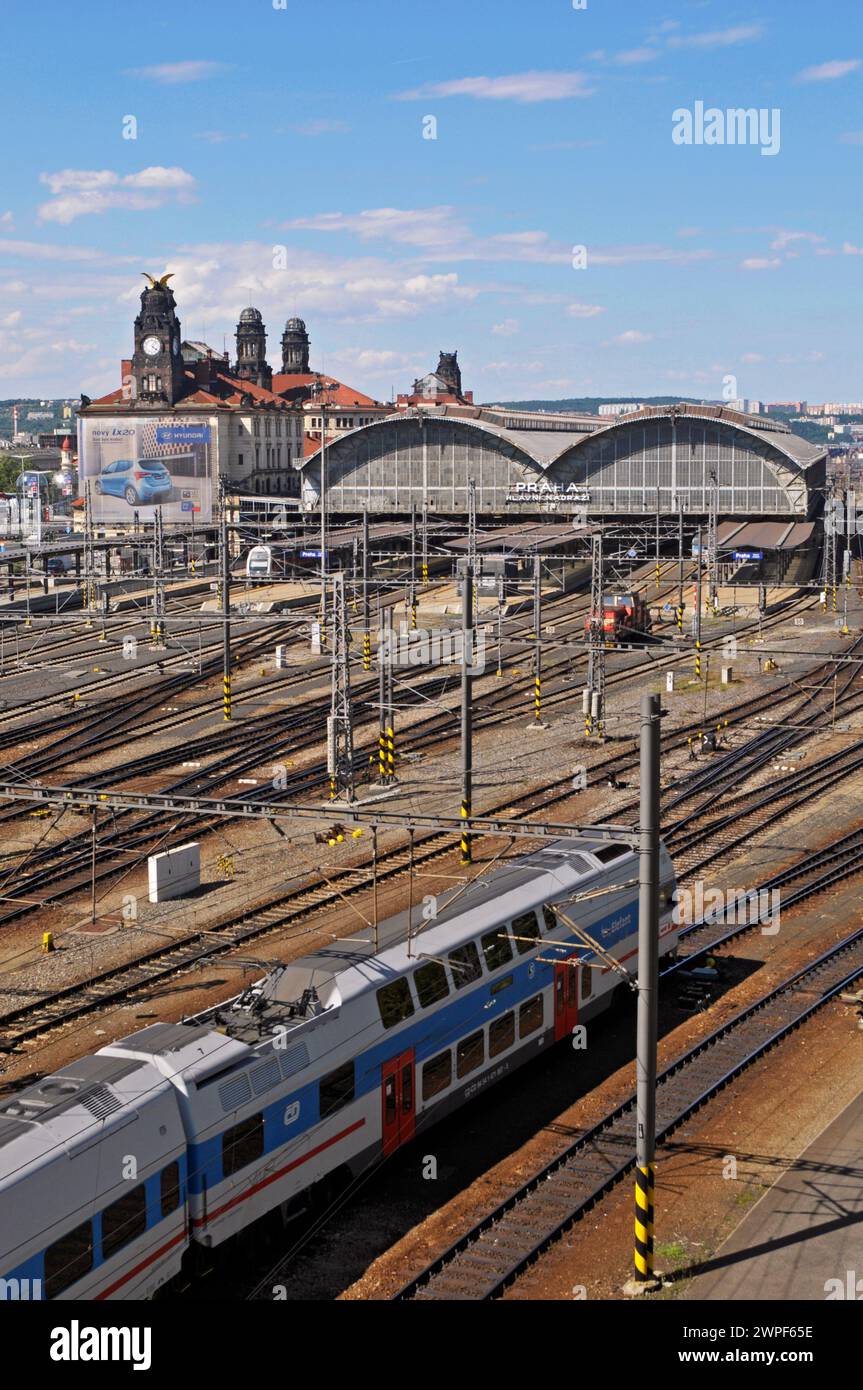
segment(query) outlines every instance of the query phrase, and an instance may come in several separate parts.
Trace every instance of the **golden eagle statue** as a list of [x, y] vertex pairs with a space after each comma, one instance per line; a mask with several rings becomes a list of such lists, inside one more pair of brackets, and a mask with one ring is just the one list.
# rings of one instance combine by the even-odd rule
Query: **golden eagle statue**
[[149, 280], [151, 288], [167, 288], [167, 281], [174, 277], [174, 273], [168, 273], [157, 279], [145, 271], [141, 274]]

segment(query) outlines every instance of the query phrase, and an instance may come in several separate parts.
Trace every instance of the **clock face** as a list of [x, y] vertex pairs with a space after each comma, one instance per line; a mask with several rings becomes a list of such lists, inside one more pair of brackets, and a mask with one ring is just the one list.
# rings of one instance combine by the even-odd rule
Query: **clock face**
[[158, 354], [161, 350], [161, 341], [156, 337], [150, 336], [144, 339], [142, 346], [145, 354], [152, 357]]

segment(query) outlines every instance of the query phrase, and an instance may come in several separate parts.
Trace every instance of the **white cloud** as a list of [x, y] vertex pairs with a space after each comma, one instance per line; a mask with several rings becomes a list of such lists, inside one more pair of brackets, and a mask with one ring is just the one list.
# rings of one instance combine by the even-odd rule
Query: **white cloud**
[[809, 232], [779, 230], [770, 245], [770, 249], [776, 251], [784, 250], [795, 242], [804, 242], [815, 245], [825, 242], [825, 237]]
[[843, 133], [840, 137], [841, 143], [851, 145], [863, 145], [863, 130], [851, 131]]
[[517, 320], [510, 318], [492, 326], [491, 332], [494, 335], [505, 337], [514, 336], [519, 330], [519, 324]]
[[12, 211], [5, 211], [0, 217], [0, 230], [7, 231], [14, 231], [14, 219]]
[[296, 124], [290, 128], [297, 134], [312, 137], [316, 137], [328, 134], [340, 134], [349, 133], [351, 129], [350, 125], [343, 120], [320, 118], [312, 118]]
[[322, 232], [347, 232], [358, 236], [363, 240], [382, 239], [423, 248], [449, 247], [469, 236], [469, 229], [455, 218], [455, 209], [448, 205], [441, 205], [425, 209], [377, 208], [351, 214], [340, 212], [318, 214], [310, 217], [298, 218], [283, 224], [284, 229], [312, 230]]
[[637, 65], [655, 60], [659, 56], [659, 52], [656, 48], [648, 47], [640, 47], [619, 52], [615, 55], [614, 60], [619, 65]]
[[42, 204], [38, 210], [39, 220], [67, 224], [83, 215], [99, 214], [116, 209], [139, 211], [157, 208], [174, 197], [181, 202], [190, 202], [195, 184], [195, 177], [179, 167], [150, 166], [133, 174], [121, 175], [111, 170], [86, 170], [66, 169], [53, 173], [42, 173], [39, 177], [55, 196], [53, 200]]
[[753, 365], [764, 361], [763, 355], [755, 352], [750, 352], [742, 355], [741, 360], [745, 365]]
[[219, 130], [208, 130], [194, 133], [193, 138], [201, 140], [214, 145], [248, 139], [247, 133], [236, 133], [226, 132]]
[[204, 60], [188, 60], [180, 62], [161, 64], [128, 70], [128, 75], [154, 81], [161, 84], [174, 84], [204, 80], [227, 70], [229, 65], [219, 62]]
[[[354, 213], [338, 212], [314, 214], [281, 224], [283, 229], [351, 233], [363, 240], [385, 240], [417, 248], [426, 260], [493, 262], [517, 262], [568, 266], [572, 259], [572, 246], [553, 241], [546, 232], [536, 229], [487, 235], [476, 233], [461, 219], [452, 205], [438, 205], [424, 209], [377, 208]], [[661, 246], [588, 247], [589, 264], [610, 265], [657, 261], [685, 263], [709, 258], [713, 253], [706, 250], [685, 251]]]
[[760, 39], [764, 32], [764, 26], [759, 23], [733, 26], [725, 29], [690, 35], [672, 35], [667, 41], [669, 48], [693, 48], [708, 49], [731, 46]]
[[842, 253], [845, 255], [863, 255], [863, 248], [859, 247], [848, 241], [844, 241], [842, 247]]
[[761, 257], [751, 257], [741, 261], [741, 268], [750, 271], [772, 270], [778, 268], [782, 265], [781, 259], [777, 257], [773, 258]]
[[19, 309], [8, 313], [0, 318], [0, 328], [7, 329], [17, 326], [22, 317], [22, 313]]
[[522, 362], [498, 361], [485, 364], [483, 370], [497, 374], [503, 374], [513, 371], [521, 373], [535, 373], [545, 370], [545, 363], [536, 360]]
[[371, 377], [388, 378], [394, 372], [401, 374], [413, 369], [420, 370], [420, 364], [403, 352], [384, 349], [379, 350], [363, 348], [344, 348], [328, 355], [328, 364], [343, 364], [347, 370], [355, 370]]
[[595, 90], [587, 74], [577, 71], [533, 71], [496, 77], [478, 76], [425, 84], [421, 87], [397, 94], [397, 100], [412, 100], [466, 96], [484, 100], [511, 100], [523, 104], [591, 96]]
[[93, 261], [99, 259], [105, 259], [101, 253], [95, 249], [37, 242], [5, 239], [0, 242], [0, 258], [7, 256], [14, 256], [26, 259], [57, 261]]
[[835, 60], [807, 68], [798, 74], [796, 80], [803, 83], [826, 81], [840, 79], [861, 66], [861, 59], [848, 59], [846, 60]]
[[653, 335], [642, 332], [638, 330], [631, 329], [623, 332], [611, 340], [611, 343], [622, 346], [630, 346], [643, 344], [652, 340]]
[[571, 317], [578, 319], [589, 319], [597, 316], [607, 311], [604, 306], [574, 302], [569, 305], [567, 309], [567, 314]]
[[[314, 315], [328, 316], [344, 324], [394, 318], [414, 318], [430, 307], [440, 308], [474, 300], [489, 287], [464, 284], [457, 273], [417, 273], [416, 262], [370, 257], [337, 257], [287, 246], [285, 269], [273, 267], [273, 246], [251, 242], [204, 244], [182, 247], [170, 257], [170, 269], [177, 274], [171, 285], [181, 306], [184, 324], [207, 322], [232, 323], [243, 306], [261, 300], [266, 304], [283, 307], [286, 317], [301, 302], [305, 318]], [[140, 290], [133, 284], [123, 298], [133, 302]]]

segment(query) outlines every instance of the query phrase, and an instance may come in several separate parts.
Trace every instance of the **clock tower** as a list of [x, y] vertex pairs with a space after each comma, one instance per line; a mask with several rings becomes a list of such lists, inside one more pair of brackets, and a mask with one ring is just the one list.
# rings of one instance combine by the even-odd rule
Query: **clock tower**
[[132, 371], [135, 398], [147, 403], [174, 405], [187, 392], [181, 351], [181, 332], [173, 293], [167, 283], [172, 275], [168, 274], [157, 279], [147, 274], [149, 283], [141, 295], [141, 309], [135, 320]]

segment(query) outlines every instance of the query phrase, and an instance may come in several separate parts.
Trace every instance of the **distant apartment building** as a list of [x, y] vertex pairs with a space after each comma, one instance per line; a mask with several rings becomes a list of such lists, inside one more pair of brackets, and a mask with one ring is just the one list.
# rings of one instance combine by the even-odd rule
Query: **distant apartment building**
[[772, 402], [767, 404], [765, 410], [768, 415], [784, 415], [791, 414], [799, 416], [807, 412], [807, 401], [796, 400], [798, 401]]

